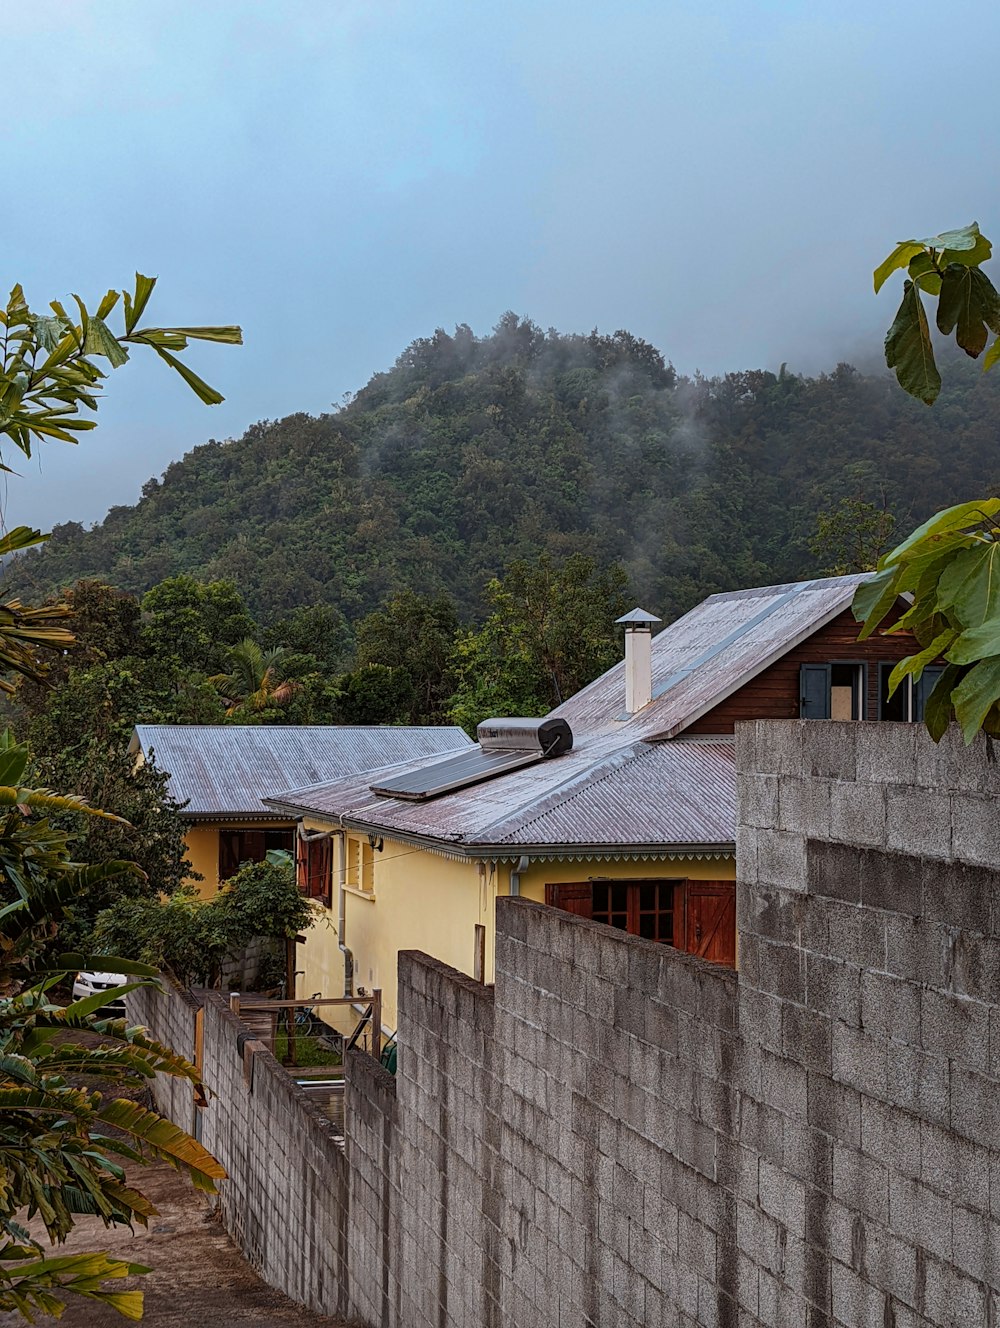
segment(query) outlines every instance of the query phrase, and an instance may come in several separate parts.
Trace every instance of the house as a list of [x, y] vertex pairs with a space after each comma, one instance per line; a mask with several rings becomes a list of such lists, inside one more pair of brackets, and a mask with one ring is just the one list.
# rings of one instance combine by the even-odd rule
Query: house
[[421, 949], [463, 971], [491, 980], [494, 902], [498, 895], [522, 894], [725, 964], [736, 963], [734, 724], [743, 717], [919, 719], [933, 675], [888, 697], [888, 676], [897, 660], [913, 651], [913, 638], [904, 634], [861, 641], [849, 605], [862, 576], [823, 579], [714, 595], [653, 637], [655, 618], [638, 610], [624, 618], [626, 659], [539, 721], [496, 720], [480, 726], [480, 745], [463, 753], [270, 794], [265, 801], [277, 814], [302, 821], [306, 853], [319, 860], [337, 932], [314, 928], [302, 949], [303, 989], [350, 994], [379, 986], [389, 1026], [394, 1026], [396, 957], [399, 949]]
[[168, 792], [182, 807], [181, 815], [187, 824], [186, 845], [188, 860], [202, 879], [195, 883], [203, 896], [212, 894], [245, 862], [262, 861], [269, 849], [295, 850], [296, 818], [263, 806], [262, 795], [280, 786], [344, 778], [389, 764], [437, 756], [471, 746], [471, 739], [457, 726], [393, 727], [237, 725], [139, 725], [134, 731], [129, 749], [138, 761], [153, 761], [169, 774]]

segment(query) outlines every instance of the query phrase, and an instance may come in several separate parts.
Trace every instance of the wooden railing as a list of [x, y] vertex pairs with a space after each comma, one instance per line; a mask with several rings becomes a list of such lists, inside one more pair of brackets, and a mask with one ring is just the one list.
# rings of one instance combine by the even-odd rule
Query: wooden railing
[[288, 1065], [297, 1066], [297, 1038], [306, 1035], [296, 1027], [296, 1021], [291, 1012], [302, 1007], [311, 1012], [320, 1007], [368, 1005], [351, 1035], [341, 1035], [345, 1052], [358, 1046], [365, 1028], [370, 1025], [370, 1051], [376, 1060], [380, 1060], [382, 1043], [381, 1015], [382, 1011], [382, 996], [380, 988], [360, 1000], [355, 997], [325, 998], [290, 1000], [264, 1000], [235, 993], [230, 993], [230, 1007], [234, 1014], [252, 1026], [260, 1015], [271, 1015], [271, 1029], [275, 1030], [282, 1011], [286, 1012], [285, 1024], [288, 1042]]

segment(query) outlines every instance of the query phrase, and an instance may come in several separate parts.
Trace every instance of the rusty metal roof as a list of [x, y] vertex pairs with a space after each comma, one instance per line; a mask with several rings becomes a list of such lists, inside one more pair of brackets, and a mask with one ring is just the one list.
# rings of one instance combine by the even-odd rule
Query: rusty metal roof
[[268, 804], [351, 825], [470, 852], [486, 846], [538, 846], [731, 845], [736, 832], [731, 740], [681, 739], [686, 728], [848, 607], [858, 584], [867, 579], [862, 575], [794, 583], [713, 595], [652, 638], [653, 698], [634, 716], [625, 714], [624, 663], [617, 665], [551, 713], [570, 722], [575, 747], [566, 754], [418, 804], [372, 794], [370, 776], [281, 792], [274, 786]]
[[865, 574], [778, 585], [713, 595], [653, 637], [651, 648], [652, 670], [652, 701], [634, 716], [625, 715], [624, 664], [615, 666], [551, 713], [567, 720], [575, 732], [610, 727], [629, 731], [632, 738], [673, 738], [849, 606], [857, 586], [868, 578]]
[[263, 807], [262, 796], [278, 788], [334, 780], [379, 767], [441, 755], [474, 745], [458, 726], [397, 727], [393, 726], [277, 726], [139, 725], [133, 734], [132, 749], [170, 773], [169, 792], [178, 802], [185, 803], [184, 816], [190, 818], [274, 817], [274, 809]]
[[732, 847], [735, 836], [735, 777], [732, 739], [616, 744], [603, 737], [576, 747], [566, 755], [421, 804], [382, 796], [370, 791], [373, 774], [286, 792], [268, 800], [272, 806], [409, 838], [428, 838], [469, 851], [520, 845], [552, 850], [560, 845], [589, 846], [603, 852], [623, 847], [661, 849], [679, 845]]

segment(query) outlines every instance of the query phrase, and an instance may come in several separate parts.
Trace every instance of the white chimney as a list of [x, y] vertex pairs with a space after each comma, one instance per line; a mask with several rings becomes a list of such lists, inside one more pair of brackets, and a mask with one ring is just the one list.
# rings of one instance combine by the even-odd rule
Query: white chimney
[[635, 714], [649, 703], [652, 698], [651, 639], [653, 625], [662, 620], [638, 608], [615, 621], [625, 627], [625, 710], [630, 715]]

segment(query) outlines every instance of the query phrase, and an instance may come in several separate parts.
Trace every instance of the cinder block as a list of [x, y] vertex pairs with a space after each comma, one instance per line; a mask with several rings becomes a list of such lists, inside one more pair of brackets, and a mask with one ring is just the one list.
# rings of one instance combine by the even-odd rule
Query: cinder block
[[805, 1185], [763, 1159], [759, 1169], [759, 1200], [762, 1208], [779, 1222], [791, 1233], [803, 1239], [805, 1233]]
[[737, 723], [735, 734], [737, 770], [768, 774], [800, 774], [802, 767], [802, 724], [797, 721], [776, 721], [754, 720]]
[[966, 1324], [986, 1324], [986, 1290], [982, 1285], [964, 1276], [955, 1268], [932, 1258], [926, 1261], [926, 1274], [923, 1311], [931, 1323]]
[[790, 890], [805, 890], [807, 876], [804, 837], [795, 833], [776, 830], [757, 830], [756, 835], [756, 881]]
[[956, 1204], [952, 1210], [953, 1232], [953, 1258], [957, 1267], [974, 1279], [987, 1283], [996, 1288], [1000, 1280], [1000, 1224], [986, 1215]]
[[897, 1173], [914, 1178], [921, 1175], [920, 1119], [895, 1106], [867, 1097], [861, 1097], [861, 1146], [864, 1153], [884, 1164]]
[[923, 877], [921, 860], [909, 855], [875, 849], [862, 851], [859, 864], [861, 888], [861, 900], [866, 906], [916, 916], [922, 912]]
[[858, 727], [856, 746], [856, 778], [859, 783], [911, 785], [916, 784], [916, 724], [879, 722], [865, 724]]
[[833, 1161], [833, 1192], [835, 1198], [849, 1209], [865, 1214], [884, 1225], [888, 1225], [889, 1211], [889, 1172], [885, 1166], [854, 1149], [835, 1143]]
[[961, 996], [925, 988], [921, 994], [921, 1045], [927, 1051], [946, 1055], [969, 1066], [982, 1066], [987, 1063], [989, 1051], [989, 1005]]
[[915, 983], [939, 987], [950, 987], [953, 962], [951, 953], [955, 936], [940, 924], [898, 914], [885, 914], [886, 961], [884, 967], [889, 973]]
[[816, 1070], [829, 1074], [832, 1069], [832, 1021], [824, 1013], [787, 1004], [783, 1008], [783, 1055], [811, 1070]]
[[810, 893], [855, 904], [860, 903], [862, 895], [861, 874], [862, 851], [854, 846], [827, 842], [820, 839], [809, 838], [807, 842], [808, 884]]
[[[843, 1083], [836, 1082], [824, 1074], [813, 1073], [808, 1076], [808, 1124], [816, 1130], [821, 1131], [845, 1145], [861, 1147], [861, 1097], [857, 1089]], [[820, 1154], [824, 1166], [826, 1161], [825, 1155]], [[817, 1184], [822, 1183], [817, 1176]]]
[[945, 1128], [921, 1121], [921, 1179], [924, 1184], [940, 1194], [979, 1211], [988, 1211], [990, 1207], [990, 1153], [984, 1148], [962, 1138]]
[[947, 1261], [952, 1258], [952, 1211], [951, 1202], [915, 1179], [895, 1173], [890, 1173], [890, 1228], [904, 1240], [923, 1248]]
[[846, 1328], [872, 1328], [892, 1321], [886, 1318], [886, 1294], [865, 1280], [860, 1274], [838, 1262], [834, 1262], [831, 1269], [832, 1307], [835, 1321]]
[[829, 1190], [832, 1185], [832, 1161], [833, 1139], [819, 1129], [786, 1119], [783, 1131], [783, 1150], [781, 1164], [789, 1174], [807, 1183], [807, 1186]]
[[776, 828], [824, 839], [829, 836], [830, 820], [830, 782], [824, 779], [798, 778], [789, 775], [781, 777], [778, 783], [778, 817], [774, 824]]
[[903, 788], [889, 787], [887, 795], [887, 848], [903, 853], [946, 859], [951, 851], [951, 810], [947, 793], [943, 791], [915, 788]]
[[859, 724], [839, 721], [828, 721], [821, 723], [805, 721], [801, 723], [802, 773], [807, 776], [842, 781], [854, 781], [856, 777], [856, 756]]
[[977, 793], [951, 792], [951, 802], [952, 850], [955, 856], [962, 861], [995, 869], [1000, 860], [1000, 819], [997, 815], [997, 796], [981, 796]]
[[884, 847], [886, 840], [886, 791], [884, 787], [858, 784], [841, 780], [831, 785], [830, 831], [833, 838], [856, 846]]
[[817, 901], [816, 906], [825, 912], [829, 934], [829, 957], [862, 968], [885, 971], [887, 918], [891, 916], [872, 909], [848, 904], [833, 900]]
[[806, 1001], [810, 1009], [825, 1012], [848, 1024], [858, 1027], [862, 1021], [861, 983], [862, 971], [860, 967], [829, 958], [825, 955], [809, 953], [806, 962]]
[[994, 1078], [952, 1062], [951, 1075], [951, 1126], [959, 1134], [994, 1151], [1000, 1150], [1000, 1085]]
[[916, 984], [888, 974], [864, 972], [861, 979], [861, 999], [862, 1025], [866, 1033], [880, 1038], [891, 1039], [916, 1046], [920, 1044], [921, 989]]
[[807, 1072], [803, 1067], [791, 1061], [765, 1053], [761, 1057], [761, 1093], [764, 1103], [784, 1115], [804, 1122], [807, 1118]]
[[778, 827], [778, 799], [779, 781], [776, 775], [756, 773], [752, 771], [740, 771], [737, 781], [737, 817], [739, 826], [773, 829]]
[[922, 912], [928, 920], [982, 934], [990, 932], [991, 914], [1000, 879], [995, 871], [954, 862], [943, 865], [925, 860], [923, 866]]

